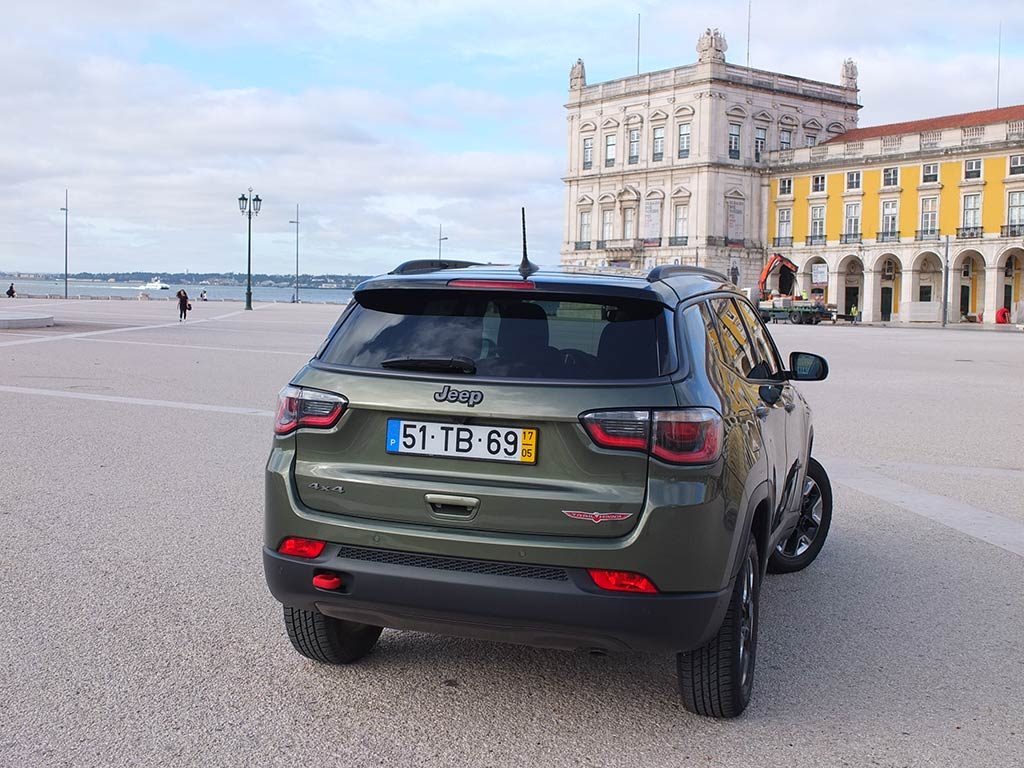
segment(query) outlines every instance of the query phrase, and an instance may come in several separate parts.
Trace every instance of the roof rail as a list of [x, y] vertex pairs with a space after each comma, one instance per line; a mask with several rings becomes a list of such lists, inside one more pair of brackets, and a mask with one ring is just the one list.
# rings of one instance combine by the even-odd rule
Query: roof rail
[[717, 271], [711, 269], [700, 267], [684, 265], [661, 265], [652, 269], [648, 274], [646, 278], [648, 282], [654, 282], [678, 275], [685, 274], [698, 274], [718, 279], [724, 282], [730, 282], [729, 278]]
[[475, 262], [451, 260], [425, 259], [413, 260], [402, 263], [389, 273], [393, 275], [401, 275], [432, 272], [450, 269], [458, 269], [476, 266], [484, 266], [483, 264]]

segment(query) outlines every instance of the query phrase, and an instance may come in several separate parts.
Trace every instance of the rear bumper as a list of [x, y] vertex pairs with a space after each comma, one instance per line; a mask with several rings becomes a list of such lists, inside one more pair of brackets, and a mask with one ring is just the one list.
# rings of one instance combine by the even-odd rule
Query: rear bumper
[[[726, 611], [731, 589], [709, 593], [622, 594], [598, 590], [584, 569], [534, 567], [450, 558], [433, 558], [330, 544], [319, 558], [306, 560], [280, 555], [266, 547], [263, 554], [267, 583], [274, 597], [287, 606], [316, 611], [331, 617], [379, 626], [555, 648], [653, 651], [657, 652], [690, 650], [706, 643], [719, 627]], [[343, 587], [336, 591], [325, 591], [312, 586], [313, 575], [329, 570], [342, 576]]]

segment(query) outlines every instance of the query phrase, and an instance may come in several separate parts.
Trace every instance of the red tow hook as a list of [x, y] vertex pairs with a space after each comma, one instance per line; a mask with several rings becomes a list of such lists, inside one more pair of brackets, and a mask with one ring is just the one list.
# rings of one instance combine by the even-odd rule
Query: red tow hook
[[319, 573], [314, 575], [312, 580], [313, 586], [319, 589], [330, 591], [339, 590], [342, 585], [342, 580], [339, 575], [332, 573]]

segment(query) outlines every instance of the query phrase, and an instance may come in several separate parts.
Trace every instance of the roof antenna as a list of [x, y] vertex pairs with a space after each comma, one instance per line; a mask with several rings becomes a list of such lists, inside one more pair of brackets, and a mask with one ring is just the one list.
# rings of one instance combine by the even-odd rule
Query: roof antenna
[[523, 253], [521, 263], [519, 267], [519, 272], [522, 277], [526, 278], [539, 270], [539, 267], [531, 262], [528, 257], [527, 248], [526, 226], [525, 207], [521, 207], [522, 221]]

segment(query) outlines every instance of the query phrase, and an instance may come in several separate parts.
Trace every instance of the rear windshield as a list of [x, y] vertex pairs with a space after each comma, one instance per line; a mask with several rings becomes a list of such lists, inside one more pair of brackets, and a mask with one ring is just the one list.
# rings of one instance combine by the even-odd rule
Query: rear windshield
[[498, 294], [461, 291], [384, 290], [361, 293], [355, 306], [319, 358], [330, 365], [380, 369], [384, 361], [402, 358], [451, 357], [467, 358], [474, 363], [476, 376], [528, 379], [649, 379], [672, 372], [677, 366], [665, 307], [658, 302], [546, 294]]

